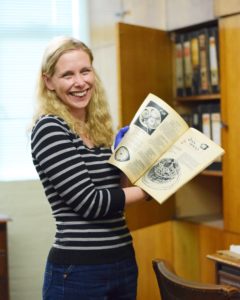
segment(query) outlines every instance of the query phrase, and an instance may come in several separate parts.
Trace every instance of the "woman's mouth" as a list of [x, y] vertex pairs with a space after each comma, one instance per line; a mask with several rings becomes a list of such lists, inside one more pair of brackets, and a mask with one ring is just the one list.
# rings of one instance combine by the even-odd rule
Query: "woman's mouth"
[[87, 90], [83, 91], [79, 92], [81, 91], [74, 92], [70, 92], [71, 95], [73, 96], [82, 97], [86, 95], [87, 94]]

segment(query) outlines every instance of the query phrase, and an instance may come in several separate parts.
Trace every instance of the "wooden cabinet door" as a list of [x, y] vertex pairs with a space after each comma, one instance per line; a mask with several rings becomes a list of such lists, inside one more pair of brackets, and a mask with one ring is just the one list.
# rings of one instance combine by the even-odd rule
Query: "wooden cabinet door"
[[[171, 104], [173, 96], [173, 88], [172, 84], [173, 80], [172, 59], [172, 44], [169, 34], [160, 30], [122, 23], [117, 23], [117, 57], [119, 93], [119, 113], [120, 127], [129, 124], [142, 102], [150, 92], [155, 94]], [[126, 213], [130, 229], [134, 230], [168, 220], [172, 218], [175, 212], [175, 208], [174, 197], [170, 197], [164, 204], [160, 205], [154, 200], [144, 203], [137, 203], [132, 205], [127, 208]]]
[[119, 113], [120, 126], [129, 124], [140, 105], [149, 93], [155, 94], [167, 102], [172, 102], [173, 90], [172, 80], [173, 75], [172, 64], [172, 44], [169, 35], [165, 31], [122, 23], [117, 23], [117, 47], [118, 69], [119, 97], [119, 105], [120, 109]]
[[220, 55], [221, 77], [221, 104], [222, 120], [225, 125], [223, 128], [223, 146], [226, 152], [223, 158], [223, 208], [225, 229], [234, 232], [240, 233], [240, 222], [239, 218], [240, 212], [240, 184], [239, 180], [240, 168], [240, 97], [240, 57], [239, 53], [240, 45], [240, 14], [220, 19], [219, 29], [220, 31]]
[[[142, 102], [150, 92], [155, 94], [167, 102], [171, 103], [172, 99], [172, 47], [170, 39], [166, 32], [145, 27], [119, 23], [117, 26], [117, 46], [118, 68], [119, 98], [119, 113], [120, 127], [129, 124]], [[152, 265], [153, 258], [164, 258], [171, 262], [172, 260], [172, 222], [164, 222], [174, 217], [175, 207], [174, 197], [172, 197], [161, 205], [155, 201], [136, 203], [127, 207], [126, 212], [126, 216], [129, 228], [132, 232], [139, 269], [138, 292], [138, 300], [150, 299], [152, 300], [159, 299], [159, 291]]]

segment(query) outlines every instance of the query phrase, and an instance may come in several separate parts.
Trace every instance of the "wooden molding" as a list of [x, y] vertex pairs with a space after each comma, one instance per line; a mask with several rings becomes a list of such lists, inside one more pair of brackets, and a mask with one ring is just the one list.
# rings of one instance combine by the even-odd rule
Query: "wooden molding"
[[240, 13], [240, 1], [238, 0], [227, 0], [229, 1], [223, 0], [215, 0], [214, 3], [214, 14], [216, 17], [220, 17], [233, 14]]

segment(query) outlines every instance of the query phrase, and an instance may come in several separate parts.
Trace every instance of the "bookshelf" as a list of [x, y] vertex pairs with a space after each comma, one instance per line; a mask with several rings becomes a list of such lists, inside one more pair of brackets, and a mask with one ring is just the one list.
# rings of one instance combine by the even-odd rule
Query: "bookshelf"
[[176, 102], [175, 102], [177, 105], [177, 102], [187, 102], [207, 101], [211, 100], [212, 101], [219, 101], [221, 97], [220, 94], [209, 94], [205, 95], [197, 95], [181, 97], [177, 97], [175, 98]]
[[211, 176], [222, 177], [223, 175], [222, 171], [216, 171], [206, 170], [202, 172], [201, 175], [206, 176]]
[[[174, 106], [183, 116], [189, 125], [202, 131], [217, 143], [222, 144], [221, 129], [222, 125], [221, 121], [220, 102], [221, 104], [219, 51], [218, 22], [215, 20], [193, 26], [180, 29], [170, 33], [171, 39], [173, 43], [173, 54], [174, 68], [173, 72], [175, 80], [173, 84], [174, 88]], [[206, 170], [201, 173], [202, 176], [208, 176], [214, 185], [214, 177], [222, 178], [222, 162], [220, 161], [211, 165], [212, 170]], [[204, 35], [204, 44], [201, 48], [201, 39]]]
[[174, 73], [175, 81], [174, 80], [175, 90], [176, 97], [183, 98], [186, 96], [203, 96], [201, 95], [211, 96], [220, 92], [219, 63], [219, 51], [218, 24], [216, 20], [209, 22], [202, 23], [189, 27], [182, 28], [169, 33], [173, 44]]
[[[143, 100], [150, 91], [179, 109], [188, 109], [200, 103], [216, 102], [220, 104], [221, 110], [222, 132], [222, 145], [226, 152], [223, 158], [223, 167], [221, 171], [205, 170], [190, 183], [179, 191], [161, 206], [151, 201], [153, 203], [136, 204], [127, 209], [126, 213], [133, 235], [140, 274], [148, 274], [152, 275], [151, 259], [157, 257], [165, 258], [171, 262], [178, 274], [186, 278], [206, 282], [214, 282], [215, 276], [215, 271], [211, 263], [206, 261], [206, 255], [215, 251], [228, 248], [230, 243], [240, 243], [239, 203], [240, 187], [239, 181], [240, 165], [239, 155], [240, 143], [239, 134], [240, 130], [239, 113], [240, 109], [239, 92], [240, 64], [239, 52], [240, 42], [240, 32], [236, 29], [240, 27], [240, 15], [226, 17], [213, 22], [219, 27], [220, 63], [220, 92], [201, 95], [192, 95], [181, 97], [176, 97], [174, 63], [174, 45], [171, 32], [121, 23], [117, 24], [117, 47], [119, 98], [119, 126], [123, 126], [129, 123]], [[154, 285], [154, 276], [148, 282], [140, 275], [139, 280], [139, 300], [143, 300], [145, 295], [152, 299], [158, 299], [157, 285]], [[209, 225], [213, 219], [222, 226], [219, 228], [215, 228]], [[189, 266], [186, 266], [186, 253], [189, 254]], [[168, 250], [164, 251], [163, 242]]]

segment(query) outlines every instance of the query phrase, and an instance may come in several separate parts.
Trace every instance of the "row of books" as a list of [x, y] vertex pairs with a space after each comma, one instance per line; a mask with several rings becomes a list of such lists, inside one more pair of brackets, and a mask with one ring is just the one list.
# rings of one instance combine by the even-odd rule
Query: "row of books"
[[199, 95], [206, 94], [219, 93], [220, 86], [219, 81], [219, 53], [218, 32], [218, 28], [214, 26], [215, 27], [210, 27], [204, 28], [190, 32], [178, 33], [175, 34], [175, 62], [176, 84], [176, 96], [182, 96]]
[[[212, 140], [216, 143], [221, 146], [221, 122], [220, 103], [206, 103], [204, 104], [197, 104], [194, 108], [190, 113], [186, 113], [182, 114], [182, 118], [183, 117], [190, 127], [193, 127], [199, 130], [209, 137]], [[222, 166], [220, 157], [212, 164], [207, 168], [210, 170], [221, 170]]]

